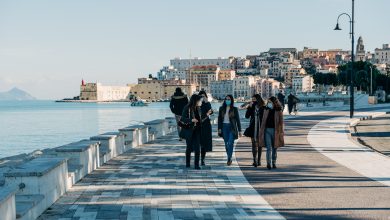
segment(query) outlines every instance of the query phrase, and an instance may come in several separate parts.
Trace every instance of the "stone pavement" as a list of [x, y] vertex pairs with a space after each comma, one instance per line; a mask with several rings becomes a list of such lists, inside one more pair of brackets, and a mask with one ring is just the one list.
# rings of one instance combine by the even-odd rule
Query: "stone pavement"
[[177, 139], [176, 135], [169, 135], [137, 148], [133, 149], [118, 157], [113, 159], [80, 181], [65, 195], [40, 216], [40, 220], [55, 219], [171, 219], [283, 219], [247, 182], [236, 162], [230, 167], [226, 167], [224, 146], [221, 138], [215, 138], [214, 152], [208, 154], [205, 168], [200, 171], [185, 168], [185, 144]]
[[361, 142], [365, 145], [370, 147], [377, 151], [382, 153], [390, 157], [390, 114], [386, 115], [382, 116], [369, 120], [365, 120], [358, 123], [356, 127], [356, 135]]

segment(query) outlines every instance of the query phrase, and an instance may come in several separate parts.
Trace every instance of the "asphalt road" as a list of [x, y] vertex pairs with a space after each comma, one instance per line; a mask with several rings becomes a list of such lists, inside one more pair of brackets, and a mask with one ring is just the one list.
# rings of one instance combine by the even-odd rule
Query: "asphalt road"
[[[390, 219], [390, 188], [363, 176], [333, 161], [311, 147], [307, 140], [307, 135], [311, 128], [321, 120], [348, 114], [345, 110], [318, 115], [294, 117], [285, 120], [285, 138], [286, 146], [278, 150], [278, 169], [269, 171], [265, 167], [265, 149], [263, 149], [262, 166], [257, 168], [251, 167], [252, 159], [250, 139], [244, 138], [237, 143], [236, 156], [242, 171], [249, 182], [268, 202], [274, 208], [287, 219]], [[336, 145], [337, 140], [333, 140]]]

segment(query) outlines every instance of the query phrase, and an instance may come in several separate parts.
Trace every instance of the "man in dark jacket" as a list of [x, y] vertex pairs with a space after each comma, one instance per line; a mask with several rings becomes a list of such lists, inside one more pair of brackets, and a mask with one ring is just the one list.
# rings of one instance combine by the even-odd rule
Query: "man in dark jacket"
[[[188, 103], [188, 99], [187, 95], [183, 93], [180, 87], [177, 87], [175, 91], [175, 92], [171, 98], [170, 104], [170, 108], [172, 112], [175, 116], [177, 124], [180, 121], [182, 113], [184, 108]], [[178, 126], [177, 125], [178, 134], [180, 134], [180, 129], [182, 129]], [[180, 139], [181, 141], [181, 138]]]
[[284, 95], [282, 90], [280, 90], [280, 91], [277, 95], [277, 97], [279, 101], [280, 102], [282, 107], [282, 111], [284, 111], [285, 105], [285, 95]]

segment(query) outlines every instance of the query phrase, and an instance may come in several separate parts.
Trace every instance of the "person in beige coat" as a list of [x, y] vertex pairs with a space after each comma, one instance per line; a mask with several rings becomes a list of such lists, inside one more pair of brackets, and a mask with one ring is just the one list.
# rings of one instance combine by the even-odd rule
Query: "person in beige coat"
[[284, 146], [284, 127], [282, 107], [280, 103], [276, 97], [273, 96], [268, 99], [266, 107], [264, 111], [263, 117], [262, 119], [258, 137], [259, 139], [259, 145], [262, 147], [266, 147], [267, 149], [266, 160], [267, 158], [267, 168], [271, 170], [271, 163], [273, 168], [278, 168], [276, 167], [277, 153], [277, 149]]

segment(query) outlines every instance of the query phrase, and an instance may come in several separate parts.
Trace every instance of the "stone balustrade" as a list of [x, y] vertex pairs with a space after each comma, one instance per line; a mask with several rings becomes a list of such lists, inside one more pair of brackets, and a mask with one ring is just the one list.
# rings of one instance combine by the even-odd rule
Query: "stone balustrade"
[[150, 121], [139, 125], [133, 125], [120, 129], [115, 132], [109, 132], [101, 134], [82, 140], [54, 148], [42, 150], [40, 154], [35, 155], [34, 157], [23, 160], [18, 164], [9, 168], [5, 171], [0, 173], [3, 177], [0, 183], [0, 219], [4, 220], [25, 219], [35, 219], [69, 189], [74, 184], [109, 160], [122, 154], [132, 148], [141, 146], [143, 144], [172, 132], [176, 132], [176, 122], [174, 117], [168, 117], [168, 118]]

